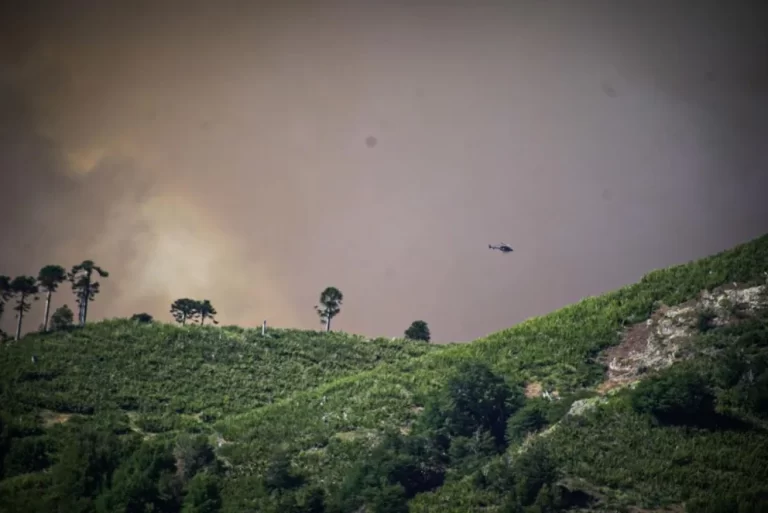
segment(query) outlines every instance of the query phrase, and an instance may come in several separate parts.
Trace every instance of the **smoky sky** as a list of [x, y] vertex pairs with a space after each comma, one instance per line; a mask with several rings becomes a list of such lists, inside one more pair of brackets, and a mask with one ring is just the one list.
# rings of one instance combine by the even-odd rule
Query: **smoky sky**
[[[417, 318], [428, 322], [436, 341], [466, 341], [635, 281], [651, 269], [687, 262], [768, 232], [768, 37], [765, 10], [759, 2], [694, 0], [646, 1], [509, 0], [478, 2], [18, 2], [0, 7], [0, 160], [2, 199], [0, 275], [34, 274], [47, 263], [69, 266], [90, 258], [111, 272], [89, 313], [93, 319], [128, 316], [143, 311], [170, 322], [169, 303], [180, 296], [211, 299], [222, 323], [321, 329], [313, 308], [324, 286], [338, 286], [346, 298], [334, 328], [374, 336], [399, 336]], [[54, 298], [54, 307], [75, 302], [66, 284]], [[41, 307], [35, 306], [25, 327], [38, 328]], [[516, 251], [504, 255], [487, 247], [508, 242]], [[8, 310], [2, 323], [8, 331], [14, 318]]]

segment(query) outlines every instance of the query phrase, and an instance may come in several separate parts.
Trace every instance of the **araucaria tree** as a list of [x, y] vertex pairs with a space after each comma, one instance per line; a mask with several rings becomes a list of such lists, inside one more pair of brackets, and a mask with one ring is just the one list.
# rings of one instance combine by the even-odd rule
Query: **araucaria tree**
[[37, 279], [39, 287], [46, 293], [46, 298], [44, 314], [43, 331], [47, 333], [49, 318], [52, 293], [57, 291], [59, 285], [68, 279], [66, 271], [63, 267], [56, 265], [47, 265], [40, 270]]
[[37, 296], [39, 289], [35, 278], [31, 276], [20, 276], [15, 278], [10, 284], [11, 291], [16, 300], [16, 304], [13, 309], [17, 312], [17, 324], [15, 340], [19, 341], [21, 334], [22, 323], [24, 315], [29, 309], [31, 305], [31, 300], [38, 300]]
[[343, 294], [336, 287], [328, 287], [321, 293], [320, 302], [323, 307], [315, 306], [315, 309], [320, 317], [321, 321], [326, 327], [326, 332], [330, 331], [331, 325], [331, 319], [340, 313], [341, 306], [343, 298]]
[[172, 303], [170, 311], [177, 322], [185, 326], [187, 320], [194, 321], [199, 314], [199, 310], [198, 309], [200, 304], [198, 301], [188, 298], [181, 298]]
[[411, 325], [404, 333], [407, 338], [413, 340], [419, 340], [429, 342], [431, 337], [429, 328], [426, 322], [422, 320], [415, 320]]
[[72, 284], [72, 289], [76, 296], [76, 301], [79, 307], [78, 320], [81, 326], [86, 324], [88, 304], [95, 299], [95, 295], [99, 293], [100, 286], [99, 282], [93, 280], [93, 272], [103, 278], [109, 277], [109, 273], [90, 260], [85, 260], [80, 264], [73, 266], [69, 274], [69, 279]]
[[205, 300], [197, 302], [197, 311], [200, 316], [200, 321], [201, 325], [204, 325], [205, 319], [209, 317], [214, 324], [218, 324], [214, 317], [217, 313], [209, 300], [205, 299]]

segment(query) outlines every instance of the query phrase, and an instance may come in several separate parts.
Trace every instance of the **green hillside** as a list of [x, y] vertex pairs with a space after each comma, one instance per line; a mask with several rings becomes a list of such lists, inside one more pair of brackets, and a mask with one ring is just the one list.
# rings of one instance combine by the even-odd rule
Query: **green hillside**
[[371, 340], [345, 334], [271, 329], [262, 337], [260, 330], [246, 330], [235, 327], [219, 328], [193, 326], [183, 327], [167, 324], [140, 324], [125, 320], [111, 320], [62, 333], [28, 336], [20, 344], [7, 344], [0, 353], [3, 371], [0, 383], [4, 410], [26, 413], [39, 408], [64, 413], [83, 413], [128, 411], [157, 416], [172, 414], [193, 415], [204, 414], [209, 419], [240, 412], [253, 410], [303, 390], [309, 390], [325, 382], [372, 368], [380, 364], [418, 357], [440, 347], [402, 340]]
[[[277, 330], [264, 337], [257, 330], [187, 327], [108, 320], [64, 333], [29, 336], [0, 350], [0, 396], [2, 403], [0, 511], [186, 511], [374, 512], [427, 511], [631, 511], [630, 507], [676, 511], [765, 511], [768, 497], [768, 345], [766, 275], [768, 268], [768, 235], [709, 258], [648, 274], [638, 283], [525, 322], [469, 344], [438, 346], [406, 341], [370, 340], [341, 334]], [[606, 364], [606, 351], [630, 343], [649, 318], [662, 335], [624, 382]]]

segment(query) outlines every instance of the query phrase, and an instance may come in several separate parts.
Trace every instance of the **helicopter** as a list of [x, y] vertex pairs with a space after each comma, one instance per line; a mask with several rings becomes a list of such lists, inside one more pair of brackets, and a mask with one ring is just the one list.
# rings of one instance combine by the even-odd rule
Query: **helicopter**
[[504, 253], [512, 252], [513, 250], [509, 245], [505, 243], [501, 243], [500, 245], [496, 246], [489, 244], [489, 249], [496, 250], [498, 250]]

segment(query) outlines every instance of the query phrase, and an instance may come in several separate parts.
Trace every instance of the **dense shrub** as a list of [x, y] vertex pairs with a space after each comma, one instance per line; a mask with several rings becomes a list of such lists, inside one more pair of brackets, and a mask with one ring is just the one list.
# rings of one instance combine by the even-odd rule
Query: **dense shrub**
[[704, 495], [696, 498], [690, 501], [686, 504], [686, 512], [691, 513], [768, 513], [768, 488], [755, 489], [736, 494], [732, 493], [728, 494], [721, 494], [713, 493]]
[[222, 505], [219, 480], [218, 476], [205, 472], [198, 474], [190, 481], [186, 496], [185, 496], [181, 513], [216, 513], [220, 510]]
[[337, 503], [342, 510], [349, 511], [364, 505], [374, 508], [391, 507], [395, 504], [400, 504], [419, 493], [434, 489], [442, 484], [447, 460], [433, 439], [426, 435], [417, 435], [405, 436], [390, 432], [368, 455], [364, 455], [347, 473], [341, 486]]
[[290, 457], [283, 451], [278, 451], [273, 456], [266, 470], [264, 477], [264, 484], [267, 490], [273, 491], [282, 490], [291, 490], [300, 487], [304, 482], [304, 478], [292, 467]]
[[454, 437], [470, 437], [479, 431], [487, 431], [492, 436], [497, 447], [501, 448], [505, 446], [505, 432], [507, 418], [525, 403], [521, 386], [510, 387], [502, 377], [495, 374], [486, 364], [476, 361], [461, 362], [456, 373], [449, 378], [446, 385], [426, 406], [423, 421], [427, 428]]
[[679, 369], [674, 367], [665, 372], [643, 381], [636, 387], [631, 395], [631, 403], [636, 412], [651, 414], [660, 422], [672, 424], [695, 424], [710, 419], [715, 411], [715, 397], [705, 377], [692, 369]]
[[525, 405], [514, 413], [507, 422], [506, 435], [507, 443], [512, 444], [522, 441], [529, 434], [537, 432], [549, 425], [550, 421], [548, 417], [551, 402], [545, 399], [539, 398], [527, 400]]
[[153, 322], [153, 316], [147, 313], [138, 313], [131, 316], [130, 320], [134, 321], [141, 324], [148, 324]]
[[488, 431], [479, 431], [470, 437], [455, 437], [451, 441], [448, 453], [451, 466], [459, 476], [467, 475], [481, 466], [491, 456], [497, 452], [495, 441]]
[[717, 316], [716, 312], [710, 309], [703, 309], [697, 313], [697, 327], [700, 332], [705, 333], [714, 328], [714, 321]]
[[513, 467], [515, 479], [515, 489], [519, 502], [524, 506], [533, 504], [542, 489], [553, 484], [557, 480], [559, 473], [556, 465], [550, 454], [550, 450], [546, 443], [540, 441], [534, 443], [513, 462]]
[[33, 436], [35, 437], [15, 438], [10, 441], [10, 449], [5, 457], [2, 468], [5, 477], [9, 477], [26, 473], [40, 471], [47, 468], [51, 463], [51, 454], [54, 448], [53, 442], [46, 436]]

